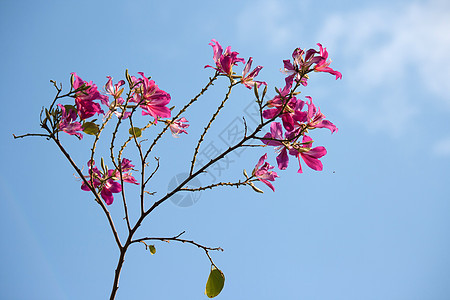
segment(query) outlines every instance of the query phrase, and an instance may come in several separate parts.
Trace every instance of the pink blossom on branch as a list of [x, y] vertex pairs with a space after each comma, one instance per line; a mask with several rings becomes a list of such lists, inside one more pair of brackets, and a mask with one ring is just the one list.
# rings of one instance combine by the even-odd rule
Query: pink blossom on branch
[[121, 164], [121, 166], [122, 176], [118, 169], [115, 170], [113, 174], [113, 178], [118, 180], [122, 177], [122, 180], [125, 182], [132, 183], [138, 185], [140, 185], [139, 184], [135, 178], [131, 175], [131, 171], [133, 170], [134, 166], [131, 162], [131, 161], [125, 158], [123, 158]]
[[263, 118], [267, 119], [271, 119], [278, 115], [282, 120], [284, 128], [288, 131], [294, 130], [295, 121], [294, 116], [300, 112], [304, 105], [304, 101], [298, 99], [293, 95], [287, 104], [286, 104], [288, 93], [291, 91], [285, 87], [282, 91], [267, 103], [270, 108], [263, 111]]
[[256, 176], [258, 180], [259, 180], [264, 183], [270, 188], [274, 191], [276, 191], [275, 190], [273, 186], [269, 181], [273, 181], [278, 177], [277, 173], [273, 171], [268, 171], [274, 168], [273, 166], [266, 162], [265, 161], [267, 158], [267, 153], [260, 158], [252, 173], [252, 175]]
[[287, 75], [286, 82], [290, 82], [291, 85], [294, 79], [296, 82], [300, 82], [303, 86], [307, 86], [307, 79], [306, 75], [312, 64], [316, 63], [316, 62], [320, 61], [320, 57], [315, 57], [314, 55], [319, 52], [313, 49], [310, 49], [307, 51], [305, 57], [302, 56], [306, 53], [301, 48], [296, 48], [293, 52], [292, 56], [293, 60], [293, 63], [290, 62], [290, 60], [283, 60], [284, 68], [283, 72]]
[[336, 76], [336, 80], [338, 79], [342, 79], [342, 75], [340, 72], [336, 71], [329, 67], [330, 63], [331, 65], [331, 60], [327, 61], [328, 57], [328, 53], [325, 47], [324, 49], [320, 43], [316, 44], [319, 46], [320, 50], [320, 56], [322, 59], [318, 62], [314, 68], [314, 71], [319, 72], [327, 72], [331, 74]]
[[311, 129], [316, 128], [327, 128], [333, 133], [338, 131], [338, 129], [333, 123], [328, 120], [325, 120], [325, 115], [322, 114], [319, 108], [314, 105], [310, 96], [306, 96], [306, 99], [307, 97], [309, 101], [307, 104], [308, 108], [307, 117], [307, 128]]
[[289, 151], [289, 155], [290, 154], [297, 157], [299, 161], [299, 168], [298, 173], [303, 173], [300, 161], [301, 157], [307, 165], [311, 168], [317, 171], [323, 171], [323, 165], [319, 158], [323, 157], [327, 152], [325, 148], [321, 146], [312, 148], [312, 144], [313, 140], [308, 136], [304, 136], [302, 142], [303, 143], [297, 143], [293, 144]]
[[[118, 169], [109, 169], [104, 173], [100, 172], [96, 166], [94, 161], [89, 161], [88, 164], [89, 170], [88, 175], [85, 176], [88, 182], [88, 185], [83, 182], [80, 188], [85, 191], [89, 191], [92, 189], [88, 186], [92, 184], [94, 189], [98, 188], [100, 191], [100, 195], [107, 205], [112, 204], [114, 199], [113, 193], [118, 193], [122, 191], [122, 187], [120, 183], [116, 181], [122, 177], [124, 182], [127, 182], [135, 184], [139, 184], [135, 178], [131, 175], [131, 171], [134, 165], [132, 165], [130, 160], [124, 158], [121, 163], [122, 175], [120, 173]], [[93, 178], [91, 180], [91, 173]]]
[[116, 99], [120, 98], [121, 95], [124, 89], [125, 88], [120, 89], [121, 86], [125, 84], [125, 82], [124, 80], [120, 80], [118, 83], [114, 84], [113, 84], [111, 76], [107, 76], [108, 80], [105, 86], [106, 93], [114, 97], [114, 99]]
[[107, 205], [109, 205], [113, 203], [114, 198], [113, 193], [118, 193], [122, 191], [122, 188], [120, 183], [116, 181], [112, 178], [115, 172], [115, 170], [108, 170], [108, 175], [103, 182], [100, 193], [101, 197], [102, 197]]
[[77, 115], [76, 111], [73, 107], [68, 107], [68, 109], [64, 106], [60, 104], [58, 104], [58, 106], [61, 110], [62, 114], [61, 119], [58, 125], [58, 128], [63, 131], [69, 134], [70, 135], [74, 135], [81, 139], [83, 138], [83, 135], [76, 131], [83, 131], [83, 129], [81, 123], [74, 121], [77, 119]]
[[169, 126], [173, 137], [178, 138], [179, 136], [179, 134], [183, 133], [188, 134], [186, 130], [184, 129], [189, 127], [189, 124], [184, 124], [188, 122], [189, 121], [185, 118], [184, 117], [180, 118], [175, 121]]
[[139, 105], [143, 110], [141, 115], [150, 115], [155, 118], [156, 123], [159, 118], [170, 118], [171, 114], [170, 109], [166, 106], [171, 100], [170, 94], [158, 88], [158, 87], [153, 80], [149, 80], [144, 74], [143, 72], [138, 73], [142, 76], [139, 86], [135, 95], [135, 99], [132, 101], [139, 103]]
[[[107, 76], [108, 80], [106, 84], [105, 85], [105, 90], [107, 94], [113, 96], [114, 98], [113, 102], [106, 101], [106, 105], [110, 108], [106, 115], [108, 116], [109, 114], [114, 113], [119, 119], [122, 115], [122, 110], [124, 109], [120, 106], [123, 105], [125, 101], [121, 96], [122, 92], [123, 92], [124, 88], [119, 88], [126, 83], [125, 82], [124, 80], [121, 80], [117, 83], [113, 85], [112, 78], [109, 76]], [[123, 118], [125, 119], [132, 113], [130, 112], [126, 112], [126, 110], [123, 114]]]
[[96, 85], [91, 82], [86, 82], [81, 79], [75, 72], [72, 73], [73, 79], [73, 84], [72, 86], [74, 90], [80, 90], [75, 93], [75, 103], [77, 107], [77, 111], [79, 116], [81, 120], [87, 119], [95, 114], [102, 114], [104, 113], [101, 108], [99, 103], [93, 102], [95, 100], [100, 100], [103, 104], [107, 105], [108, 97], [100, 94], [98, 90]]
[[279, 122], [272, 122], [270, 128], [270, 133], [266, 133], [266, 135], [260, 140], [265, 144], [271, 146], [276, 146], [275, 150], [278, 154], [276, 159], [278, 164], [278, 169], [283, 170], [287, 168], [289, 161], [287, 150], [289, 150], [289, 144], [284, 141], [282, 126]]
[[258, 75], [260, 71], [263, 67], [262, 66], [258, 66], [253, 70], [250, 72], [251, 67], [253, 59], [250, 57], [245, 66], [243, 72], [241, 81], [246, 87], [250, 89], [253, 88], [255, 83], [256, 83], [258, 88], [259, 88], [261, 84], [267, 85], [267, 83], [265, 82], [258, 81], [254, 81], [254, 78]]
[[240, 53], [236, 52], [231, 52], [231, 48], [229, 45], [226, 49], [224, 53], [222, 48], [218, 41], [212, 39], [210, 44], [213, 48], [214, 53], [213, 58], [216, 64], [215, 68], [209, 65], [205, 66], [205, 68], [208, 67], [212, 68], [223, 74], [231, 76], [232, 74], [232, 67], [236, 65], [239, 62], [245, 63], [245, 60], [243, 58], [239, 58], [236, 56]]
[[323, 72], [327, 72], [331, 74], [336, 76], [336, 79], [341, 79], [342, 75], [340, 72], [336, 71], [329, 67], [331, 61], [327, 61], [328, 57], [328, 53], [324, 47], [319, 43], [318, 44], [320, 51], [316, 51], [315, 49], [310, 49], [305, 52], [305, 51], [299, 48], [295, 49], [292, 55], [293, 59], [293, 63], [290, 62], [290, 60], [284, 60], [284, 69], [281, 71], [287, 75], [286, 80], [291, 82], [295, 81], [300, 83], [305, 86], [307, 85], [307, 75], [310, 71]]

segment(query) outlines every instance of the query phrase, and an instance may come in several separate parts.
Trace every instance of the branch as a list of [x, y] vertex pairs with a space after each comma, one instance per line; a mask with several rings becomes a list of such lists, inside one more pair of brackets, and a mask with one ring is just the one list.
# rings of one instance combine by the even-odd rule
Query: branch
[[189, 175], [192, 175], [194, 167], [195, 167], [195, 163], [198, 152], [201, 145], [207, 132], [216, 118], [219, 113], [222, 109], [229, 98], [232, 89], [235, 85], [230, 78], [230, 84], [227, 92], [224, 99], [216, 111], [211, 118], [209, 122], [205, 128], [199, 139], [196, 147], [194, 153], [191, 163], [191, 167], [190, 170]]
[[232, 183], [230, 182], [221, 182], [202, 187], [196, 188], [181, 188], [180, 191], [189, 191], [193, 192], [196, 191], [200, 191], [208, 189], [210, 189], [221, 186], [234, 186], [237, 188], [242, 185], [246, 185], [250, 183], [251, 181], [255, 181], [256, 180], [251, 180], [247, 179], [247, 180], [242, 182], [240, 181]]
[[47, 134], [33, 134], [29, 133], [27, 134], [16, 136], [17, 135], [13, 134], [14, 139], [22, 138], [30, 136], [39, 136], [49, 138], [47, 139], [51, 138], [51, 136]]
[[167, 130], [173, 122], [175, 122], [177, 118], [179, 118], [183, 112], [184, 113], [187, 109], [187, 108], [197, 101], [199, 97], [203, 95], [206, 91], [213, 83], [218, 77], [219, 73], [217, 70], [215, 74], [212, 78], [208, 78], [210, 79], [206, 86], [193, 98], [190, 101], [190, 102], [183, 107], [176, 116], [174, 116], [170, 122], [168, 122], [161, 132], [160, 132], [151, 145], [147, 151], [145, 156], [143, 157], [146, 159], [158, 141]]
[[175, 236], [171, 237], [146, 237], [134, 240], [132, 240], [130, 244], [135, 243], [152, 240], [156, 240], [166, 242], [175, 241], [183, 243], [191, 244], [206, 251], [223, 251], [223, 249], [219, 247], [208, 247], [200, 244], [192, 240], [188, 240], [179, 238], [181, 235], [185, 233], [185, 231], [184, 231], [179, 234]]
[[64, 148], [61, 144], [59, 140], [56, 139], [52, 136], [51, 138], [53, 139], [62, 152], [66, 157], [72, 166], [76, 171], [85, 184], [89, 187], [91, 191], [94, 195], [96, 199], [96, 201], [102, 208], [107, 218], [117, 244], [120, 250], [121, 248], [122, 250], [122, 245], [118, 234], [111, 216], [108, 210], [103, 202], [100, 198], [98, 194], [93, 187], [86, 179], [79, 168], [78, 167]]

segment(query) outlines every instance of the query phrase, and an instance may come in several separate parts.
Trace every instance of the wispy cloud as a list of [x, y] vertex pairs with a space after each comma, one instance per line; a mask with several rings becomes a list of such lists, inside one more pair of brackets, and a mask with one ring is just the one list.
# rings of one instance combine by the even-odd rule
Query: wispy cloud
[[[448, 32], [450, 25], [450, 5], [443, 1], [430, 1], [395, 7], [378, 7], [357, 11], [351, 11], [344, 14], [334, 14], [327, 18], [320, 35], [330, 47], [339, 51], [348, 69], [345, 73], [349, 88], [355, 94], [351, 100], [353, 109], [360, 113], [348, 112], [374, 130], [387, 128], [390, 135], [397, 136], [410, 127], [424, 103], [423, 95], [427, 95], [426, 100], [446, 110], [450, 109], [450, 95], [447, 81], [450, 76], [450, 61], [447, 56], [450, 51], [450, 36]], [[416, 96], [417, 91], [421, 93], [421, 97]]]
[[371, 3], [367, 6], [357, 8], [351, 7], [340, 12], [331, 12], [322, 8], [319, 20], [316, 13], [319, 4], [310, 2], [303, 3], [265, 0], [257, 5], [249, 4], [242, 9], [238, 19], [239, 33], [246, 39], [264, 46], [272, 52], [277, 48], [285, 53], [287, 45], [296, 47], [298, 42], [310, 46], [313, 41], [320, 41], [327, 47], [333, 60], [334, 67], [343, 73], [348, 103], [343, 107], [350, 118], [362, 124], [370, 131], [382, 132], [394, 137], [401, 135], [417, 123], [415, 119], [421, 116], [423, 106], [431, 103], [445, 111], [450, 111], [450, 95], [448, 81], [450, 77], [450, 33], [450, 2], [444, 0], [416, 1], [409, 4], [392, 2], [391, 5]]

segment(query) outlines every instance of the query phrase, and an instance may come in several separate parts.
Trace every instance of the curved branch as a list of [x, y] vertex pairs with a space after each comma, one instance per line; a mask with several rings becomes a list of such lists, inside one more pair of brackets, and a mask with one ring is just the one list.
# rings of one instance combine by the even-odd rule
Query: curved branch
[[207, 132], [216, 118], [217, 116], [220, 112], [229, 98], [232, 89], [235, 85], [230, 78], [230, 84], [228, 88], [228, 90], [225, 96], [225, 97], [211, 118], [200, 137], [197, 144], [196, 148], [195, 148], [193, 157], [191, 163], [190, 172], [189, 170], [189, 175], [192, 175], [194, 167], [195, 167], [195, 163], [198, 152], [201, 145]]

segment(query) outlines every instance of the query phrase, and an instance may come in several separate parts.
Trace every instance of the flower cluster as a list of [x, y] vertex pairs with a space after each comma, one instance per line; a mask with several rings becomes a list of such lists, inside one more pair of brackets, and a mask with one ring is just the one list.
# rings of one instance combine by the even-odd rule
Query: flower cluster
[[[292, 54], [293, 61], [283, 60], [284, 68], [282, 72], [286, 74], [284, 89], [277, 89], [277, 95], [266, 103], [262, 112], [262, 117], [272, 122], [270, 126], [270, 130], [261, 140], [265, 145], [273, 146], [278, 154], [276, 159], [280, 170], [287, 169], [289, 161], [289, 155], [296, 157], [299, 162], [299, 173], [303, 173], [300, 161], [302, 160], [311, 168], [319, 171], [323, 169], [322, 161], [318, 160], [328, 152], [323, 146], [313, 147], [313, 139], [307, 135], [308, 131], [317, 128], [327, 128], [333, 133], [339, 129], [321, 113], [320, 108], [316, 107], [309, 95], [305, 100], [298, 99], [296, 90], [300, 85], [307, 86], [310, 72], [325, 72], [335, 75], [336, 79], [342, 78], [342, 74], [328, 66], [332, 63], [328, 58], [328, 51], [318, 42], [319, 50], [311, 49], [306, 51], [299, 48], [295, 49]], [[266, 82], [253, 80], [263, 67], [259, 66], [250, 71], [253, 60], [251, 56], [245, 66], [241, 76], [236, 75], [231, 68], [240, 62], [245, 63], [244, 59], [238, 57], [238, 52], [232, 52], [231, 47], [227, 47], [224, 53], [220, 43], [213, 39], [210, 44], [213, 49], [213, 58], [216, 64], [215, 68], [209, 65], [205, 66], [215, 69], [221, 75], [227, 76], [232, 80], [239, 78], [241, 83], [248, 88], [258, 88], [263, 84], [267, 86]], [[268, 181], [274, 181], [278, 175], [274, 172], [268, 170], [274, 168], [267, 163], [262, 164], [268, 155], [263, 155], [251, 174], [274, 190], [273, 185]], [[281, 123], [276, 121], [277, 117], [281, 119]]]
[[[270, 125], [270, 131], [260, 138], [263, 144], [274, 147], [277, 154], [276, 161], [280, 170], [287, 169], [290, 155], [299, 160], [299, 173], [303, 173], [301, 161], [314, 170], [320, 171], [324, 167], [320, 160], [327, 152], [323, 146], [313, 147], [313, 139], [308, 135], [309, 131], [318, 128], [327, 128], [334, 134], [338, 129], [321, 111], [314, 103], [310, 96], [306, 96], [303, 100], [297, 97], [299, 93], [296, 89], [301, 85], [307, 86], [310, 72], [324, 72], [332, 74], [339, 80], [343, 74], [331, 68], [327, 50], [319, 43], [319, 49], [303, 50], [297, 47], [292, 54], [292, 60], [283, 60], [284, 67], [281, 71], [286, 75], [284, 88], [276, 89], [277, 94], [263, 105], [259, 98], [261, 117], [266, 120], [263, 125]], [[104, 88], [105, 94], [99, 92], [96, 85], [82, 80], [76, 73], [72, 73], [72, 82], [74, 105], [58, 105], [60, 112], [58, 129], [81, 139], [84, 136], [80, 133], [97, 134], [92, 128], [98, 125], [85, 121], [91, 116], [103, 114], [109, 118], [113, 113], [120, 119], [129, 118], [138, 107], [143, 115], [148, 115], [154, 118], [154, 125], [161, 119], [175, 138], [183, 133], [187, 134], [188, 120], [183, 117], [171, 119], [171, 110], [168, 106], [171, 100], [170, 94], [160, 89], [154, 81], [141, 72], [138, 77], [126, 75], [129, 86], [129, 92], [126, 98], [122, 97], [125, 81], [121, 80], [114, 84], [110, 75]], [[252, 70], [253, 57], [246, 59], [238, 57], [239, 53], [231, 50], [230, 45], [223, 50], [219, 42], [213, 39], [210, 44], [213, 49], [213, 59], [216, 66], [204, 66], [216, 70], [216, 75], [228, 77], [232, 86], [240, 84], [249, 89], [255, 89], [258, 98], [258, 90], [261, 85], [265, 85], [264, 96], [268, 83], [254, 79], [264, 67], [258, 66]], [[129, 160], [124, 159], [119, 170], [105, 170], [101, 173], [90, 161], [88, 177], [94, 188], [98, 189], [106, 204], [112, 204], [113, 194], [121, 191], [121, 186], [116, 180], [138, 184], [130, 172], [133, 166]], [[252, 181], [259, 180], [274, 190], [272, 183], [278, 175], [266, 160], [268, 154], [264, 154], [259, 160], [252, 173]], [[232, 69], [240, 63], [244, 64], [242, 75], [238, 75]], [[91, 189], [83, 182], [82, 190]], [[101, 105], [106, 106], [106, 115]], [[110, 95], [114, 100], [109, 100]]]
[[[321, 158], [328, 153], [324, 146], [313, 146], [314, 141], [309, 132], [319, 128], [327, 128], [331, 133], [338, 132], [337, 127], [326, 118], [310, 96], [300, 98], [298, 89], [308, 85], [309, 72], [326, 72], [341, 80], [343, 74], [331, 68], [327, 50], [318, 43], [319, 50], [296, 48], [292, 54], [292, 60], [283, 60], [284, 88], [276, 88], [275, 97], [266, 99], [267, 83], [256, 79], [263, 67], [259, 66], [252, 69], [253, 58], [249, 57], [247, 61], [229, 46], [224, 49], [214, 38], [209, 44], [213, 50], [214, 66], [204, 66], [215, 70], [207, 85], [174, 116], [170, 107], [171, 96], [141, 71], [137, 78], [125, 71], [125, 78], [114, 83], [112, 77], [108, 76], [102, 93], [92, 82], [83, 81], [76, 73], [71, 73], [71, 88], [67, 94], [60, 95], [62, 89], [52, 80], [57, 92], [54, 102], [41, 113], [41, 126], [47, 134], [27, 134], [13, 137], [40, 136], [54, 140], [82, 180], [81, 190], [92, 192], [107, 217], [121, 255], [116, 269], [111, 299], [115, 298], [124, 255], [131, 244], [141, 242], [155, 255], [155, 246], [146, 244], [148, 240], [175, 241], [190, 243], [205, 250], [211, 264], [211, 272], [206, 285], [205, 294], [211, 298], [218, 296], [223, 286], [225, 276], [216, 266], [208, 253], [209, 250], [223, 250], [204, 246], [181, 238], [183, 232], [171, 238], [134, 238], [137, 230], [154, 209], [178, 192], [197, 192], [223, 186], [235, 187], [250, 186], [255, 192], [264, 193], [254, 184], [259, 181], [275, 192], [273, 182], [279, 177], [274, 166], [267, 162], [268, 154], [261, 155], [250, 176], [243, 170], [244, 180], [233, 182], [220, 182], [198, 187], [187, 185], [199, 175], [209, 171], [232, 152], [242, 147], [274, 147], [279, 170], [287, 169], [291, 155], [299, 161], [298, 174], [303, 172], [302, 165], [318, 171], [324, 170]], [[175, 138], [187, 133], [190, 123], [183, 115], [219, 78], [229, 81], [228, 90], [198, 139], [186, 179], [146, 208], [145, 194], [154, 195], [159, 183], [153, 184], [151, 193], [148, 184], [160, 167], [159, 157], [155, 157], [156, 165], [152, 173], [146, 177], [146, 168], [150, 166], [148, 158], [154, 147], [169, 130]], [[244, 130], [229, 133], [234, 141], [224, 150], [215, 148], [213, 153], [203, 148], [209, 161], [199, 159], [198, 154], [206, 135], [229, 99], [233, 88], [239, 86], [248, 91], [253, 89], [256, 99], [259, 123], [251, 130], [244, 117]], [[84, 134], [96, 135], [91, 149], [87, 175], [80, 169], [62, 145], [59, 136], [60, 131], [75, 136], [81, 140]], [[121, 239], [106, 205], [112, 205], [116, 193], [121, 193], [128, 233], [125, 244]], [[110, 120], [114, 124], [112, 128], [112, 138], [108, 146], [113, 167], [109, 169], [102, 157], [99, 169], [95, 164], [96, 151], [103, 130], [107, 131]], [[125, 192], [125, 183], [138, 184], [140, 191], [140, 214], [133, 225], [130, 220]], [[130, 160], [122, 157], [129, 144], [134, 144], [139, 153], [140, 182], [133, 176], [134, 166]], [[143, 131], [157, 126], [164, 127], [147, 148], [147, 139], [142, 137]], [[136, 112], [146, 119], [144, 127], [136, 127], [141, 123], [135, 120]], [[73, 102], [64, 104], [55, 101], [67, 97]], [[243, 66], [242, 74], [233, 70], [240, 62]], [[186, 150], [184, 146], [173, 149], [178, 153]], [[262, 135], [262, 130], [268, 127], [270, 131]], [[263, 144], [252, 144], [255, 139]], [[95, 118], [102, 115], [99, 122]], [[119, 141], [123, 146], [117, 148]]]
[[[295, 89], [300, 85], [306, 86], [308, 77], [307, 74], [312, 71], [321, 72], [327, 72], [336, 76], [336, 79], [342, 78], [341, 73], [330, 68], [328, 58], [328, 52], [318, 43], [320, 50], [309, 49], [306, 53], [299, 48], [295, 49], [292, 55], [293, 59], [293, 63], [288, 60], [284, 60], [284, 68], [283, 72], [288, 76], [285, 79], [285, 87], [281, 90], [277, 90], [278, 94], [266, 104], [267, 108], [262, 112], [263, 118], [273, 121], [270, 126], [270, 132], [266, 133], [261, 140], [265, 145], [274, 146], [275, 150], [278, 154], [276, 158], [279, 170], [283, 170], [288, 167], [289, 159], [289, 155], [296, 157], [299, 162], [299, 168], [298, 173], [302, 173], [301, 159], [312, 169], [319, 171], [323, 170], [323, 164], [319, 159], [328, 153], [323, 146], [313, 147], [313, 139], [307, 135], [308, 131], [317, 128], [328, 128], [332, 133], [338, 130], [336, 126], [330, 121], [325, 119], [325, 115], [321, 113], [320, 108], [316, 107], [310, 96], [306, 96], [306, 101], [297, 98]], [[274, 120], [281, 118], [281, 123]], [[294, 82], [297, 84], [293, 87]]]
[[[155, 123], [161, 118], [171, 118], [171, 111], [167, 106], [171, 99], [170, 94], [158, 88], [154, 81], [149, 79], [141, 71], [141, 79], [134, 76], [129, 76], [130, 92], [126, 99], [122, 97], [125, 81], [121, 80], [115, 84], [110, 76], [107, 76], [108, 80], [104, 87], [106, 94], [101, 94], [95, 84], [83, 80], [75, 73], [71, 73], [72, 77], [72, 97], [76, 99], [74, 105], [66, 105], [58, 104], [60, 111], [60, 117], [58, 125], [58, 129], [82, 139], [82, 132], [95, 135], [98, 131], [98, 125], [87, 121], [87, 119], [96, 115], [104, 114], [106, 119], [112, 112], [119, 118], [127, 119], [132, 113], [131, 109], [140, 107], [142, 110], [142, 115], [150, 115], [155, 119]], [[102, 108], [101, 105], [106, 106], [106, 114]], [[109, 96], [113, 97], [113, 101], [109, 101]], [[136, 107], [129, 104], [136, 103]], [[187, 132], [184, 130], [180, 130], [179, 132]], [[188, 122], [185, 118], [183, 122]], [[183, 125], [182, 128], [189, 126]]]
[[122, 186], [120, 180], [124, 182], [132, 183], [137, 185], [139, 184], [135, 178], [131, 175], [131, 171], [135, 165], [132, 165], [130, 160], [123, 158], [119, 169], [107, 169], [102, 163], [103, 173], [95, 166], [95, 161], [89, 161], [87, 165], [89, 170], [88, 175], [84, 176], [88, 182], [87, 185], [84, 181], [81, 186], [81, 189], [85, 191], [91, 191], [91, 186], [99, 191], [101, 196], [107, 205], [112, 204], [114, 199], [113, 193], [118, 193], [122, 191]]
[[327, 72], [336, 76], [336, 80], [342, 78], [342, 74], [340, 72], [336, 71], [329, 67], [331, 61], [327, 60], [328, 58], [328, 53], [326, 49], [322, 47], [322, 46], [319, 42], [318, 45], [320, 50], [310, 49], [305, 52], [305, 51], [299, 48], [295, 49], [292, 55], [293, 63], [290, 62], [290, 60], [283, 60], [284, 66], [283, 72], [289, 76], [286, 78], [286, 82], [291, 84], [294, 80], [299, 83], [305, 86], [307, 85], [307, 74], [312, 71], [319, 72]]
[[108, 101], [108, 97], [100, 94], [98, 90], [96, 85], [91, 82], [86, 82], [81, 79], [76, 73], [72, 73], [73, 78], [73, 82], [72, 87], [76, 91], [75, 96], [75, 102], [80, 120], [84, 120], [97, 114], [102, 114], [104, 113], [100, 106], [101, 105], [94, 100], [100, 100], [102, 104], [106, 105]]

